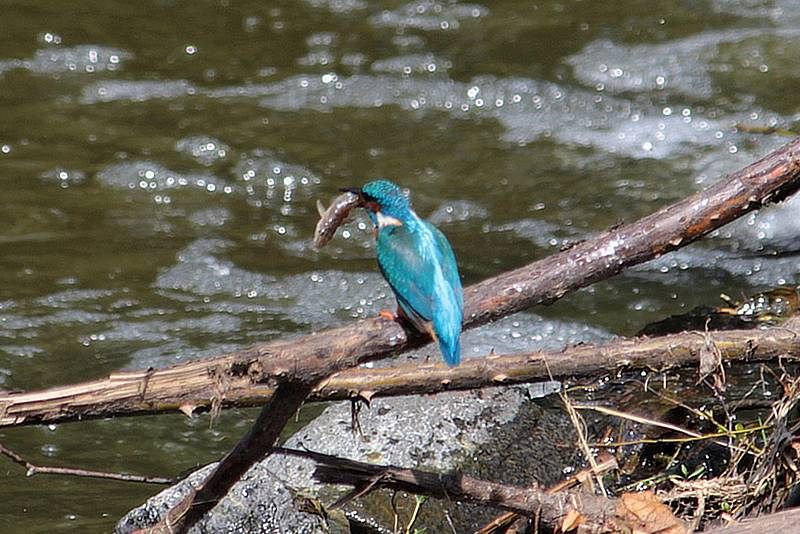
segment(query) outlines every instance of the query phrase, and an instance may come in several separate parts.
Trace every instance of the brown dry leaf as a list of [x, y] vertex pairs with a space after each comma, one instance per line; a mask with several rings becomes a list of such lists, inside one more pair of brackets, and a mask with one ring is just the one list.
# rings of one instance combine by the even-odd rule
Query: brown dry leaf
[[800, 439], [794, 438], [791, 442], [790, 446], [791, 448], [794, 452], [796, 457], [800, 458]]
[[557, 532], [568, 532], [578, 528], [579, 526], [585, 522], [585, 518], [578, 511], [573, 508], [569, 510], [562, 520]]
[[683, 522], [674, 516], [670, 508], [661, 502], [655, 494], [649, 491], [637, 493], [625, 493], [621, 497], [616, 511], [618, 518], [628, 526], [633, 534], [689, 534]]

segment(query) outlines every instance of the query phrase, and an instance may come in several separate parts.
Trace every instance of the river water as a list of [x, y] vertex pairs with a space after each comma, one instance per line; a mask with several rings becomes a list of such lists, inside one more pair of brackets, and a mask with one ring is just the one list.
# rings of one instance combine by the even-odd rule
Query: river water
[[[458, 3], [432, 0], [356, 0], [149, 2], [88, 1], [77, 3], [6, 0], [0, 32], [0, 388], [33, 389], [100, 377], [116, 370], [169, 365], [289, 334], [326, 328], [394, 306], [376, 267], [366, 221], [358, 218], [321, 253], [311, 249], [317, 198], [327, 202], [341, 188], [384, 176], [410, 188], [416, 210], [439, 225], [453, 243], [466, 284], [543, 257], [622, 220], [633, 220], [707, 185], [787, 141], [780, 136], [738, 132], [735, 124], [790, 127], [800, 121], [800, 6], [793, 0], [714, 0], [661, 4], [639, 0]], [[553, 345], [634, 333], [646, 323], [703, 303], [715, 303], [721, 290], [736, 296], [770, 286], [795, 283], [800, 259], [799, 200], [733, 224], [700, 243], [544, 307], [482, 329], [465, 342], [465, 355], [526, 349], [546, 336]], [[0, 441], [34, 462], [170, 476], [221, 456], [250, 425], [253, 411], [227, 411], [211, 428], [207, 417], [161, 416], [0, 431]], [[156, 491], [157, 487], [42, 475], [27, 479], [20, 467], [2, 459], [0, 532], [89, 532], [110, 530], [118, 517]]]

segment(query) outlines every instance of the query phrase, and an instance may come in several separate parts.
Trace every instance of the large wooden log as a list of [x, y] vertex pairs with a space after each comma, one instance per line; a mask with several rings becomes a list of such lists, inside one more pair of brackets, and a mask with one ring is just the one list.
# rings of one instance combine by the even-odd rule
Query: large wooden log
[[[326, 379], [312, 392], [307, 401], [326, 401], [419, 394], [429, 394], [494, 386], [529, 383], [543, 380], [593, 376], [625, 370], [649, 369], [653, 370], [697, 366], [708, 339], [713, 340], [724, 361], [767, 361], [782, 357], [800, 361], [800, 324], [794, 319], [787, 324], [769, 329], [735, 330], [709, 333], [687, 332], [652, 338], [620, 339], [601, 345], [581, 345], [558, 351], [544, 351], [506, 355], [492, 355], [466, 360], [459, 367], [449, 368], [440, 363], [413, 363], [376, 369], [362, 368], [347, 369]], [[54, 396], [44, 393], [12, 394], [19, 405], [15, 409], [25, 417], [24, 423], [53, 421], [49, 418], [63, 401], [61, 392], [69, 388], [56, 388]], [[155, 406], [138, 395], [132, 395], [120, 411], [117, 403], [104, 403], [102, 395], [95, 397], [92, 415], [111, 416], [178, 410], [180, 405], [166, 403]], [[274, 389], [270, 386], [246, 382], [238, 387], [228, 387], [220, 407], [251, 407], [267, 403]], [[211, 409], [215, 398], [194, 399], [183, 409], [197, 411]], [[14, 425], [15, 418], [0, 418], [0, 425]], [[174, 395], [179, 396], [182, 384], [178, 382], [171, 386]]]
[[[279, 379], [305, 372], [316, 372], [322, 369], [332, 372], [419, 346], [431, 340], [423, 336], [406, 332], [395, 322], [374, 318], [294, 339], [282, 339], [213, 358], [189, 362], [166, 368], [114, 374], [105, 379], [41, 391], [0, 394], [0, 426], [70, 421], [80, 419], [192, 409], [203, 405], [226, 406], [246, 398], [256, 392], [269, 393]], [[627, 267], [638, 264], [685, 245], [744, 214], [770, 202], [782, 200], [800, 188], [800, 140], [794, 140], [759, 161], [729, 176], [710, 187], [638, 221], [606, 232], [553, 256], [471, 286], [465, 290], [465, 328], [471, 328], [537, 304], [555, 301], [571, 291], [612, 276]]]
[[[543, 351], [504, 355], [491, 355], [467, 360], [457, 367], [446, 367], [439, 363], [414, 363], [374, 369], [362, 368], [348, 369], [328, 378], [312, 391], [307, 401], [327, 401], [418, 394], [429, 394], [502, 385], [521, 384], [553, 379], [586, 377], [629, 369], [661, 369], [697, 366], [707, 340], [700, 332], [685, 332], [661, 337], [617, 340], [601, 345], [582, 345], [558, 351]], [[210, 410], [215, 404], [215, 397], [185, 399], [181, 397], [181, 382], [170, 385], [171, 399], [155, 402], [135, 388], [143, 375], [131, 373], [130, 396], [122, 403], [105, 401], [106, 390], [101, 387], [84, 389], [82, 395], [89, 411], [80, 412], [80, 405], [71, 405], [60, 417], [56, 415], [77, 386], [27, 393], [13, 393], [4, 397], [4, 402], [12, 402], [15, 413], [25, 415], [20, 423], [20, 415], [0, 417], [0, 426], [7, 426], [69, 420], [82, 417], [113, 416], [176, 411], [182, 408], [187, 412]], [[800, 356], [800, 324], [792, 319], [787, 325], [761, 330], [732, 330], [707, 334], [719, 350], [724, 361], [767, 361], [782, 357], [798, 360]], [[272, 386], [246, 382], [239, 386], [226, 388], [220, 408], [260, 406], [267, 403], [274, 390]], [[118, 378], [110, 386], [113, 392], [124, 391]]]

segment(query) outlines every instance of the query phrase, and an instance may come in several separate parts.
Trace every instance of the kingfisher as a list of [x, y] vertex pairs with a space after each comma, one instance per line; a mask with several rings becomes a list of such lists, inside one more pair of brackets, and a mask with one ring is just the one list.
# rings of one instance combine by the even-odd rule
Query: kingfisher
[[360, 188], [347, 188], [342, 190], [358, 195], [360, 199], [359, 207], [365, 208], [376, 230], [376, 252], [379, 269], [393, 291], [398, 305], [396, 316], [390, 312], [381, 312], [381, 316], [392, 319], [404, 318], [419, 331], [427, 333], [438, 343], [445, 362], [451, 367], [460, 363], [460, 338], [463, 316], [463, 290], [453, 249], [444, 234], [432, 224], [421, 219], [412, 209], [409, 199], [397, 185], [387, 180], [370, 181]]

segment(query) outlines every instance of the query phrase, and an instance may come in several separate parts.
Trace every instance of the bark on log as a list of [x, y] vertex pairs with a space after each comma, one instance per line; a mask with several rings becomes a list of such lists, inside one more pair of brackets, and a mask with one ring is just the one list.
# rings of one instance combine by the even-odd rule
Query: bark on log
[[757, 329], [710, 332], [687, 332], [652, 338], [619, 339], [603, 345], [584, 345], [569, 347], [561, 351], [545, 351], [498, 356], [494, 355], [467, 360], [457, 367], [449, 368], [439, 364], [413, 364], [373, 369], [351, 369], [328, 378], [312, 393], [310, 400], [339, 400], [361, 395], [368, 397], [394, 396], [414, 394], [430, 394], [447, 391], [475, 389], [485, 387], [536, 382], [549, 379], [576, 378], [615, 373], [624, 370], [660, 370], [697, 365], [709, 341], [714, 343], [724, 361], [756, 362], [774, 360], [780, 358], [800, 360], [800, 318], [793, 318], [782, 325], [762, 330]]
[[[547, 488], [545, 493], [550, 495], [565, 491], [588, 482], [595, 478], [602, 478], [604, 474], [619, 467], [616, 458], [606, 451], [601, 451], [596, 458], [596, 468], [591, 467], [585, 468], [574, 475]], [[473, 534], [512, 534], [524, 532], [528, 530], [529, 519], [515, 512], [506, 512], [494, 518], [488, 523]], [[533, 485], [531, 489], [535, 489], [538, 487]]]
[[[438, 363], [414, 363], [376, 369], [358, 368], [345, 370], [326, 379], [312, 392], [306, 401], [334, 401], [362, 397], [366, 398], [435, 393], [533, 382], [570, 377], [586, 377], [637, 369], [659, 370], [697, 365], [706, 344], [706, 336], [713, 340], [725, 361], [767, 361], [782, 357], [800, 361], [800, 320], [791, 320], [782, 326], [761, 330], [737, 330], [706, 333], [688, 332], [659, 337], [616, 340], [602, 345], [581, 345], [558, 351], [546, 351], [498, 356], [494, 355], [466, 360], [458, 367], [450, 368]], [[15, 413], [25, 418], [23, 424], [54, 421], [49, 418], [64, 402], [58, 388], [52, 396], [45, 392], [14, 394], [6, 397], [6, 402], [11, 402]], [[271, 386], [246, 384], [226, 391], [221, 407], [248, 407], [267, 404], [274, 390]], [[107, 404], [97, 401], [94, 412], [106, 416], [129, 415], [133, 413], [160, 412], [147, 402], [133, 397], [120, 412], [118, 404]], [[210, 409], [214, 399], [195, 399], [192, 409]], [[172, 396], [182, 395], [182, 383], [170, 385]], [[11, 426], [15, 421], [8, 417], [0, 420], [0, 426]]]
[[[428, 337], [404, 331], [397, 323], [375, 318], [295, 339], [262, 343], [251, 348], [209, 359], [193, 361], [166, 368], [115, 374], [103, 380], [27, 393], [7, 393], [0, 396], [0, 426], [60, 422], [80, 419], [181, 410], [185, 412], [204, 404], [226, 405], [226, 399], [241, 398], [256, 387], [273, 388], [281, 377], [295, 376], [308, 370], [341, 369], [420, 346], [430, 341]], [[614, 275], [625, 268], [651, 259], [687, 244], [742, 215], [767, 203], [782, 200], [800, 188], [800, 140], [794, 140], [759, 161], [729, 176], [707, 189], [635, 222], [606, 232], [553, 256], [471, 286], [465, 290], [465, 328], [471, 328], [540, 303], [550, 303], [577, 289]], [[333, 368], [324, 364], [336, 360]]]
[[537, 516], [542, 525], [554, 529], [570, 510], [576, 510], [592, 525], [600, 526], [615, 515], [616, 500], [581, 492], [559, 492], [551, 493], [546, 490], [505, 485], [477, 479], [458, 473], [441, 474], [400, 467], [375, 465], [308, 451], [278, 449], [274, 452], [309, 458], [318, 464], [313, 476], [321, 483], [349, 485], [361, 490], [360, 494], [381, 488], [404, 491], [409, 493], [454, 501], [469, 502], [514, 512], [527, 516]]

